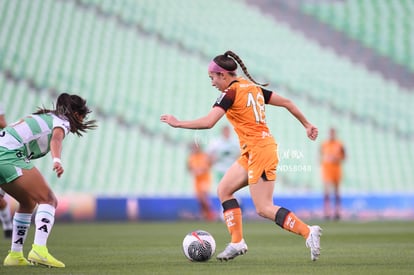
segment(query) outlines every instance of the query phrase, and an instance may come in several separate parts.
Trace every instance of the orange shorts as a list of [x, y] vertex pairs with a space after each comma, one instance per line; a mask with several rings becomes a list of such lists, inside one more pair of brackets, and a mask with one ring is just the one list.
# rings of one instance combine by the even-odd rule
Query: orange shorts
[[328, 183], [336, 185], [339, 184], [342, 178], [342, 170], [340, 165], [332, 164], [323, 164], [322, 167], [322, 178], [325, 183]]
[[194, 181], [194, 185], [195, 193], [197, 194], [201, 194], [210, 192], [212, 180], [210, 175], [206, 176], [203, 176], [195, 179]]
[[276, 169], [279, 161], [277, 151], [277, 144], [273, 141], [271, 142], [265, 142], [257, 144], [251, 148], [246, 148], [238, 160], [238, 162], [248, 173], [248, 184], [256, 184], [261, 176], [266, 180], [271, 181], [276, 181]]

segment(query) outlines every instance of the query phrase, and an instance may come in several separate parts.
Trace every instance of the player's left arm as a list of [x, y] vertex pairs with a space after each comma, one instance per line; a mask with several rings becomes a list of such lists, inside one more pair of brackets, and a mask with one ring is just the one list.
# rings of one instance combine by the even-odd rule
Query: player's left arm
[[52, 131], [52, 135], [50, 143], [50, 149], [53, 160], [53, 169], [56, 173], [59, 178], [62, 174], [63, 174], [64, 170], [62, 166], [61, 160], [62, 142], [65, 136], [65, 133], [62, 127], [55, 127]]
[[283, 97], [273, 92], [262, 89], [266, 99], [266, 103], [274, 106], [283, 107], [287, 109], [305, 128], [307, 133], [307, 135], [311, 140], [315, 140], [317, 138], [318, 134], [318, 128], [316, 127], [308, 121], [304, 115], [296, 105], [289, 99]]

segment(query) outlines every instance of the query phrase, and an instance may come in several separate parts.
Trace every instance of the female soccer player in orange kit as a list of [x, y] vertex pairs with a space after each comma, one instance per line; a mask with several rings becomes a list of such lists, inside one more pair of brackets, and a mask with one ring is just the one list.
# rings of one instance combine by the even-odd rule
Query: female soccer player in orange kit
[[324, 185], [324, 211], [325, 219], [330, 219], [330, 194], [333, 190], [335, 202], [335, 210], [334, 219], [339, 220], [340, 218], [341, 206], [340, 185], [342, 177], [342, 164], [346, 157], [345, 148], [341, 141], [337, 139], [336, 130], [332, 127], [329, 132], [329, 139], [324, 142], [321, 146], [321, 165], [322, 177]]
[[[283, 207], [274, 205], [273, 200], [274, 185], [276, 178], [276, 169], [278, 162], [277, 145], [267, 126], [265, 119], [265, 104], [286, 108], [290, 113], [298, 119], [305, 128], [307, 135], [312, 141], [318, 137], [318, 129], [310, 123], [292, 101], [261, 87], [268, 85], [259, 84], [251, 77], [240, 57], [231, 51], [228, 51], [222, 55], [216, 56], [210, 63], [208, 67], [208, 74], [214, 87], [222, 92], [210, 112], [205, 116], [194, 120], [180, 121], [172, 115], [166, 114], [161, 116], [160, 120], [175, 128], [198, 129], [211, 129], [225, 114], [240, 139], [241, 156], [229, 169], [219, 183], [217, 193], [222, 204], [224, 217], [232, 240], [223, 251], [217, 255], [217, 260], [226, 261], [246, 253], [248, 248], [243, 236], [241, 209], [233, 194], [238, 190], [249, 185], [250, 194], [257, 212], [261, 216], [271, 220], [284, 229], [302, 236], [306, 239], [306, 246], [311, 249], [311, 260], [317, 260], [320, 254], [320, 237], [322, 229], [318, 226], [309, 226], [297, 217], [294, 213]], [[238, 67], [237, 62], [249, 80], [237, 76], [236, 71]]]
[[211, 166], [211, 162], [210, 157], [201, 147], [201, 145], [194, 142], [191, 145], [191, 150], [189, 156], [188, 155], [187, 167], [193, 178], [194, 189], [197, 200], [199, 204], [202, 218], [208, 221], [212, 221], [216, 218], [213, 210], [211, 206], [210, 197], [210, 190], [212, 183]]

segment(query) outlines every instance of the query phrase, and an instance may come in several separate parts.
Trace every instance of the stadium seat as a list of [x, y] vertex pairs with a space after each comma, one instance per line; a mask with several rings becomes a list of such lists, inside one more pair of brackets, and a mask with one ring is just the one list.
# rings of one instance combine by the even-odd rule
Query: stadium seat
[[414, 33], [413, 22], [411, 15], [414, 11], [414, 6], [413, 2], [408, 0], [398, 1], [354, 1], [330, 2], [305, 2], [302, 6], [302, 10], [307, 13], [316, 17], [321, 21], [331, 25], [335, 28], [346, 33], [353, 38], [359, 40], [365, 45], [374, 49], [381, 54], [389, 57], [398, 63], [407, 67], [414, 72], [413, 58], [414, 54], [414, 45], [412, 39]]

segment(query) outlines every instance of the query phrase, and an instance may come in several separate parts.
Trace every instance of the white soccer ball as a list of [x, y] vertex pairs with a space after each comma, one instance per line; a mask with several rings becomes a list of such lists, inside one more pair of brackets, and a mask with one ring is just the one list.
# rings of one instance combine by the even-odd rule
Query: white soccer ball
[[185, 237], [182, 244], [184, 255], [191, 261], [195, 261], [199, 262], [208, 261], [212, 256], [215, 252], [216, 244], [214, 239], [212, 235], [205, 231], [201, 230], [197, 230], [188, 233]]

